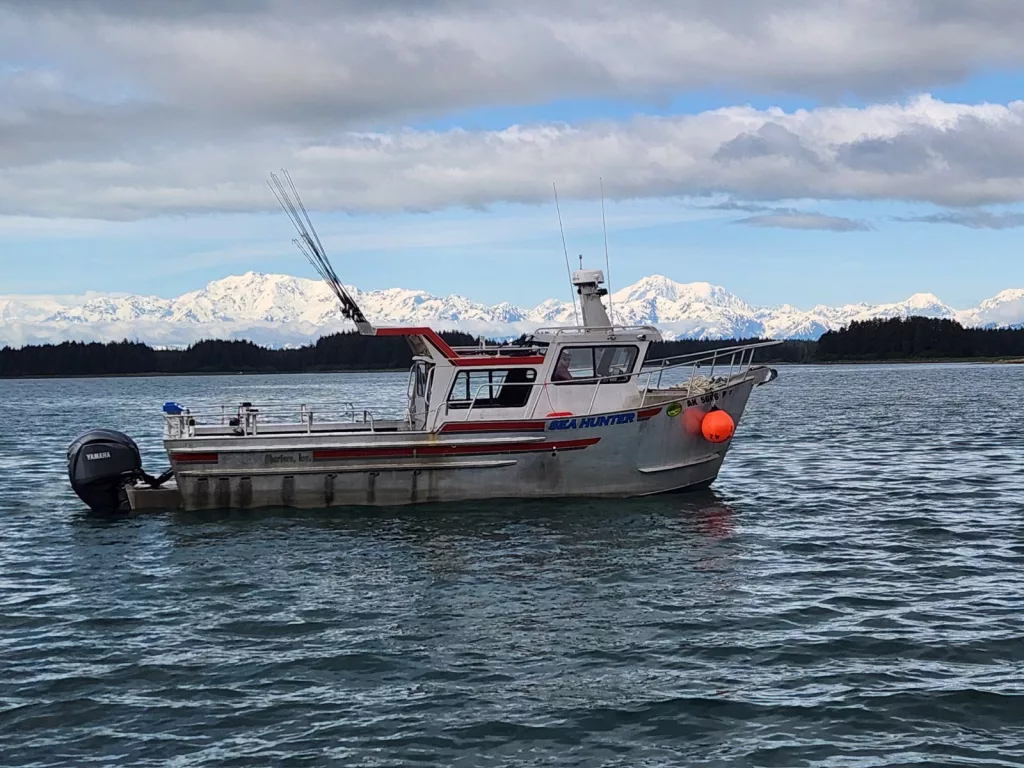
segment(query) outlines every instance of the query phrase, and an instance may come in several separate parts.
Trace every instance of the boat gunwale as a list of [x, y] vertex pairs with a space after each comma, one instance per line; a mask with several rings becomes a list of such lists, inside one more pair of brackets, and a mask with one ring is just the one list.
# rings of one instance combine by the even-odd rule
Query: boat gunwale
[[[419, 441], [410, 439], [405, 441], [346, 443], [339, 446], [348, 449], [376, 449], [420, 447], [420, 441], [424, 445], [443, 447], [450, 447], [499, 445], [507, 443], [517, 444], [525, 442], [538, 443], [546, 441], [547, 437], [534, 436], [505, 436], [494, 438], [484, 438], [440, 441], [432, 440]], [[319, 443], [294, 445], [270, 446], [249, 445], [245, 446], [217, 448], [217, 452], [228, 453], [253, 452], [262, 450], [269, 451], [298, 451], [324, 449], [332, 446]], [[190, 448], [186, 447], [170, 449], [176, 454], [207, 453], [213, 446], [205, 445], [200, 447]], [[257, 434], [246, 436], [212, 436], [217, 438], [240, 439], [258, 441], [266, 436]], [[179, 441], [208, 440], [211, 436], [165, 439], [165, 444]], [[431, 436], [437, 433], [419, 431], [408, 433], [420, 436]]]

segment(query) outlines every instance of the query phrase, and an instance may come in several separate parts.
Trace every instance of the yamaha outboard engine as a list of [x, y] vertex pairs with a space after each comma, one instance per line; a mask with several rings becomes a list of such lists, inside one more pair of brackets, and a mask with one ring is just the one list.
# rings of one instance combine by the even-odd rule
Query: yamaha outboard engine
[[127, 512], [129, 508], [126, 486], [144, 477], [139, 449], [131, 438], [120, 432], [104, 429], [92, 429], [82, 434], [71, 443], [68, 450], [68, 472], [72, 487], [76, 493], [93, 512], [102, 513]]

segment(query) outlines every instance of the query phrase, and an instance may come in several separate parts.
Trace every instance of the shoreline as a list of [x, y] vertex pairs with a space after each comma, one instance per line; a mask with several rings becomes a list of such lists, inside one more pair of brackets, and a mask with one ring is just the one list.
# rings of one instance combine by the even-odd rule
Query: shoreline
[[[35, 374], [4, 376], [0, 374], [0, 381], [66, 379], [146, 378], [160, 378], [194, 376], [250, 376], [301, 375], [386, 373], [407, 372], [407, 368], [347, 368], [343, 369], [308, 371], [233, 371], [211, 372], [148, 372], [126, 373], [64, 374]], [[889, 365], [980, 364], [993, 364], [1016, 365], [1024, 364], [1024, 358], [987, 357], [985, 358], [945, 358], [853, 360], [812, 361], [802, 362], [786, 361], [757, 363], [772, 366], [798, 366]]]
[[212, 372], [153, 372], [119, 373], [63, 374], [37, 374], [15, 375], [8, 376], [0, 375], [0, 381], [13, 380], [74, 379], [137, 378], [155, 378], [197, 376], [295, 375], [386, 373], [399, 372], [407, 372], [409, 368], [380, 368], [378, 369], [348, 369], [305, 371], [234, 371]]
[[975, 358], [917, 358], [850, 360], [815, 361], [804, 363], [776, 363], [775, 365], [885, 365], [891, 364], [898, 365], [930, 364], [1024, 364], [1024, 358], [1016, 357], [979, 357]]

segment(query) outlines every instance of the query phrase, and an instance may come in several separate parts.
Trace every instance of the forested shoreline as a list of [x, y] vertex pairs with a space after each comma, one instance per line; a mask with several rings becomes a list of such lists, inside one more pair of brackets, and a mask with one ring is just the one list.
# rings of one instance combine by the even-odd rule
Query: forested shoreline
[[[126, 375], [168, 375], [250, 373], [298, 373], [406, 369], [411, 363], [411, 353], [405, 340], [399, 337], [369, 337], [353, 331], [324, 336], [311, 345], [287, 349], [266, 348], [249, 341], [210, 340], [198, 342], [185, 349], [155, 349], [143, 343], [127, 341], [104, 343], [69, 342], [0, 349], [0, 378]], [[857, 322], [842, 330], [826, 332], [818, 341], [789, 341], [757, 351], [756, 361], [768, 363], [793, 363], [915, 360], [1024, 358], [1024, 329], [966, 329], [954, 321], [915, 317]], [[683, 340], [652, 343], [648, 359], [671, 357], [757, 341], [753, 339], [733, 340]], [[449, 345], [477, 345], [481, 339], [462, 332], [440, 332]]]
[[1024, 329], [1016, 328], [965, 328], [954, 320], [917, 317], [855, 322], [840, 331], [829, 331], [819, 338], [815, 353], [816, 360], [823, 362], [906, 360], [932, 360], [1009, 359], [1024, 358]]

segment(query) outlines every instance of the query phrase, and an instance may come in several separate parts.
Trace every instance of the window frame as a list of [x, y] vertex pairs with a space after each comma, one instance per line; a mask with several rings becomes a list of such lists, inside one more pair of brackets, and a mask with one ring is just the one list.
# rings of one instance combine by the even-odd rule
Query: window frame
[[[539, 380], [539, 373], [536, 368], [508, 368], [468, 367], [457, 371], [447, 394], [445, 402], [447, 410], [463, 410], [483, 408], [522, 408], [527, 405]], [[533, 379], [525, 382], [511, 382], [510, 388], [516, 390], [525, 390], [526, 394], [521, 403], [511, 404], [495, 402], [494, 391], [497, 387], [498, 398], [509, 374], [520, 370], [525, 371], [527, 379], [532, 373]], [[465, 383], [466, 399], [452, 400], [453, 396], [460, 387], [460, 378], [465, 374]], [[475, 390], [485, 391], [484, 387], [491, 387], [490, 398], [480, 398], [474, 403], [473, 399]], [[478, 376], [488, 373], [488, 382], [480, 382], [473, 390], [474, 374]], [[494, 373], [505, 374], [500, 382], [493, 382]]]
[[[561, 347], [550, 372], [549, 383], [556, 385], [602, 385], [628, 383], [636, 373], [636, 367], [640, 354], [640, 346], [635, 344], [591, 344], [589, 345], [567, 345]], [[556, 369], [563, 354], [570, 350], [579, 350], [586, 349], [591, 351], [592, 369], [592, 375], [586, 378], [559, 380], [553, 378]], [[622, 349], [632, 350], [633, 356], [627, 373], [613, 376], [609, 375], [600, 376], [597, 371], [598, 365], [597, 350]]]

